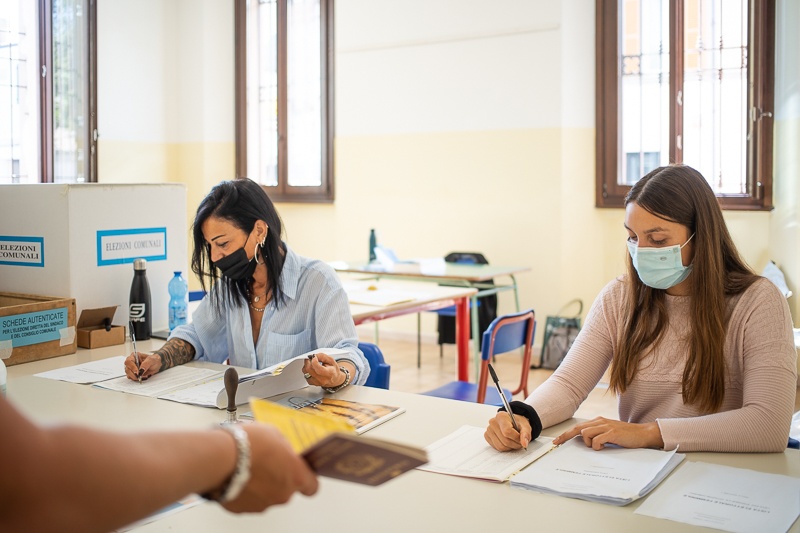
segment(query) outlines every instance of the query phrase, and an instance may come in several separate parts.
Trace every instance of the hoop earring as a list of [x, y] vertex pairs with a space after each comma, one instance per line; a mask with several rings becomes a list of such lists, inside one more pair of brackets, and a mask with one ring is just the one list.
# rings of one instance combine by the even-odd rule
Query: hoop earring
[[263, 240], [262, 243], [256, 243], [255, 247], [254, 248], [254, 258], [256, 262], [257, 265], [264, 264], [263, 258], [259, 263], [258, 253], [259, 249], [260, 246], [262, 249], [262, 257], [263, 255]]

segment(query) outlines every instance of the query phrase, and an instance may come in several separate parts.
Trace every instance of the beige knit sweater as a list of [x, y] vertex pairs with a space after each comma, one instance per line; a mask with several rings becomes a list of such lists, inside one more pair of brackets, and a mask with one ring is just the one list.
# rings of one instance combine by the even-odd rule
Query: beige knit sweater
[[[731, 313], [725, 344], [727, 372], [724, 402], [719, 412], [701, 416], [696, 408], [682, 402], [682, 376], [687, 355], [686, 338], [690, 330], [689, 315], [690, 296], [667, 296], [668, 328], [655, 350], [642, 362], [635, 379], [626, 392], [618, 397], [619, 420], [637, 423], [658, 421], [666, 450], [693, 451], [745, 452], [777, 452], [786, 448], [796, 392], [796, 358], [790, 313], [785, 299], [771, 282], [761, 278], [740, 296], [729, 299]], [[595, 301], [571, 350], [555, 373], [526, 399], [538, 412], [545, 428], [570, 418], [600, 380], [611, 362], [614, 347], [625, 339], [616, 338], [617, 327], [622, 319], [621, 312], [625, 284], [620, 278], [608, 284]]]

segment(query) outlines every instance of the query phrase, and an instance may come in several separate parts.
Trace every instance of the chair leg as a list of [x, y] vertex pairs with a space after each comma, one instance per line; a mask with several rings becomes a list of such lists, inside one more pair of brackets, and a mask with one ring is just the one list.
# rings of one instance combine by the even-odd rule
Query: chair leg
[[443, 344], [439, 344], [440, 359], [443, 359]]
[[417, 312], [417, 364], [418, 370], [421, 366], [421, 314]]

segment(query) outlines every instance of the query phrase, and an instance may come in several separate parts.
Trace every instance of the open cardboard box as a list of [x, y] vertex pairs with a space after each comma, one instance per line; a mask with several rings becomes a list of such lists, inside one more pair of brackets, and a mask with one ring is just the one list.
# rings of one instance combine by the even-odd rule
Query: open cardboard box
[[6, 366], [34, 361], [76, 352], [75, 314], [76, 306], [75, 299], [37, 295], [0, 292], [0, 355]]
[[112, 325], [113, 318], [118, 306], [104, 307], [106, 308], [86, 309], [82, 310], [80, 316], [77, 326], [77, 345], [83, 348], [98, 348], [108, 346], [124, 344], [125, 340], [125, 327], [118, 325]]

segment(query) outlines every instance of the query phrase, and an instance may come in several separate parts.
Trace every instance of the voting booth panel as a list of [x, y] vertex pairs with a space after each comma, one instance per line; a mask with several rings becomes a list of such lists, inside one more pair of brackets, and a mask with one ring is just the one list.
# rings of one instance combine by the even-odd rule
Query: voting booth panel
[[147, 259], [147, 276], [151, 290], [153, 330], [167, 327], [169, 297], [167, 286], [175, 271], [186, 272], [188, 267], [187, 250], [186, 189], [184, 184], [19, 184], [0, 186], [0, 291], [75, 298], [78, 316], [85, 309], [119, 306], [114, 317], [115, 324], [127, 324], [130, 288], [134, 273], [132, 263], [137, 258]]

